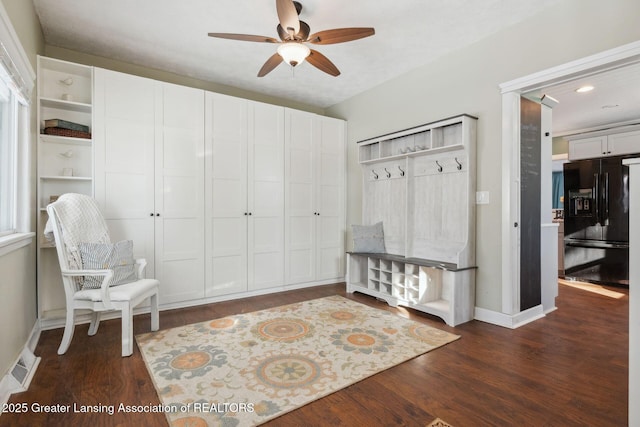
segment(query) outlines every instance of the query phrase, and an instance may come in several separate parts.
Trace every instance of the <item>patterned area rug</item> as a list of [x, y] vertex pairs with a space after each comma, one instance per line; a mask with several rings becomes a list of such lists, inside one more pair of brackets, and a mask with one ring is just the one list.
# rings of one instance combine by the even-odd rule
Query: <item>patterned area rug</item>
[[400, 363], [456, 340], [458, 336], [337, 296], [332, 296], [256, 312], [238, 315], [137, 336], [137, 341], [162, 403], [162, 408], [172, 426], [243, 426], [260, 424]]

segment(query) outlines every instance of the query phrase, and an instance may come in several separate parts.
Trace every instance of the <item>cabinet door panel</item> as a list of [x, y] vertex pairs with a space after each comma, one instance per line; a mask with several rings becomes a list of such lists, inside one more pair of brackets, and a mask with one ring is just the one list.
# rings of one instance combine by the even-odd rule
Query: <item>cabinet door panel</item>
[[111, 237], [114, 241], [126, 239], [133, 240], [135, 257], [145, 258], [147, 262], [145, 273], [146, 277], [155, 277], [154, 218], [149, 215], [154, 212], [154, 163], [155, 125], [156, 81], [96, 68], [94, 73], [95, 81], [95, 122], [93, 127], [95, 164], [95, 195], [109, 226]]
[[344, 273], [344, 242], [345, 236], [344, 213], [344, 190], [345, 174], [344, 151], [344, 122], [329, 118], [317, 116], [315, 124], [318, 152], [316, 158], [318, 163], [316, 181], [316, 203], [318, 215], [316, 219], [317, 247], [317, 266], [316, 279], [321, 280], [342, 277]]
[[162, 100], [156, 104], [156, 143], [155, 184], [156, 212], [161, 216], [156, 216], [155, 238], [156, 242], [156, 269], [160, 282], [160, 300], [164, 303], [168, 303], [196, 299], [204, 297], [204, 237], [202, 231], [204, 225], [204, 91], [170, 84], [163, 83], [161, 86]]
[[251, 214], [248, 224], [248, 268], [249, 279], [248, 286], [249, 290], [270, 288], [284, 285], [284, 108], [260, 103], [250, 103], [249, 110], [248, 173], [248, 207]]
[[600, 136], [571, 141], [569, 143], [569, 155], [568, 153], [569, 160], [574, 160], [590, 158], [597, 158], [606, 155], [607, 147], [607, 136]]
[[342, 276], [343, 272], [343, 267], [342, 265], [344, 257], [344, 252], [341, 247], [331, 246], [332, 247], [321, 248], [318, 252], [318, 279], [321, 280], [327, 278], [336, 278]]
[[242, 292], [246, 291], [246, 256], [218, 256], [212, 259], [212, 264], [211, 268], [215, 271], [211, 285], [211, 289], [208, 290], [208, 296], [223, 295], [238, 292]]
[[247, 212], [247, 101], [231, 97], [210, 93], [206, 93], [205, 151], [206, 205], [207, 226], [205, 227], [206, 241], [206, 296], [214, 296], [247, 291]]
[[[153, 253], [153, 239], [148, 239], [148, 236], [153, 234], [153, 220], [150, 221], [146, 219], [140, 220], [126, 220], [113, 219], [106, 220], [108, 227], [111, 241], [130, 240], [134, 241], [133, 249], [135, 258], [145, 258], [146, 254]], [[148, 268], [149, 262], [153, 263], [153, 260], [146, 258]], [[153, 277], [147, 272], [146, 277]]]
[[636, 153], [640, 152], [640, 131], [630, 132], [608, 135], [608, 153], [613, 156]]
[[212, 250], [212, 256], [217, 257], [217, 256], [242, 255], [244, 256], [246, 243], [246, 218], [241, 218], [232, 217], [230, 218], [217, 218], [213, 220], [212, 228], [213, 233], [216, 238], [213, 243]]
[[286, 272], [289, 278], [288, 283], [299, 283], [310, 282], [315, 280], [316, 261], [315, 250], [309, 249], [293, 249], [289, 251], [290, 262], [289, 260], [289, 271]]
[[106, 168], [109, 172], [147, 174], [153, 167], [154, 145], [154, 131], [152, 123], [138, 122], [132, 119], [123, 119], [115, 117], [106, 117], [104, 121], [105, 128], [104, 135], [104, 160]]

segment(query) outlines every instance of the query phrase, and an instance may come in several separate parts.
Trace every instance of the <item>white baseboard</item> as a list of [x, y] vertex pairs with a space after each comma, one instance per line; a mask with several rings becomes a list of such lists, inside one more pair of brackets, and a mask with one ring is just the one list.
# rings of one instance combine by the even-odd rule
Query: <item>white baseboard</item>
[[[265, 289], [211, 297], [173, 303], [163, 304], [160, 300], [159, 310], [161, 311], [192, 307], [202, 305], [268, 294], [317, 286], [334, 284], [343, 282], [343, 278], [335, 278], [326, 280], [299, 284], [286, 285]], [[65, 317], [54, 317], [39, 320], [40, 330], [48, 330], [62, 328], [65, 326]], [[81, 324], [90, 323], [91, 319], [91, 314], [81, 314], [76, 316], [76, 325]], [[104, 312], [101, 317], [101, 320], [117, 319], [121, 317], [119, 311], [113, 311], [111, 312]], [[150, 309], [148, 305], [138, 307], [134, 309], [134, 315], [149, 313]]]
[[475, 320], [481, 321], [512, 329], [515, 329], [533, 321], [537, 320], [545, 316], [542, 305], [538, 305], [519, 313], [512, 315], [502, 313], [478, 307], [476, 307], [474, 316]]
[[38, 342], [40, 334], [40, 328], [38, 322], [36, 322], [27, 340], [23, 349], [9, 371], [0, 381], [0, 403], [3, 407], [13, 393], [25, 391], [27, 390], [40, 362], [40, 357], [36, 357], [33, 352]]

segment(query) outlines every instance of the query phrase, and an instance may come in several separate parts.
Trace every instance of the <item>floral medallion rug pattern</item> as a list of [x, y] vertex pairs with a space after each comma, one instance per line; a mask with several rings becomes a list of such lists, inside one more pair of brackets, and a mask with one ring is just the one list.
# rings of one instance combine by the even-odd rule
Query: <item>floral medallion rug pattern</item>
[[332, 296], [303, 302], [140, 335], [136, 338], [170, 424], [174, 426], [243, 426], [260, 424], [391, 367], [455, 340], [458, 336], [338, 296]]

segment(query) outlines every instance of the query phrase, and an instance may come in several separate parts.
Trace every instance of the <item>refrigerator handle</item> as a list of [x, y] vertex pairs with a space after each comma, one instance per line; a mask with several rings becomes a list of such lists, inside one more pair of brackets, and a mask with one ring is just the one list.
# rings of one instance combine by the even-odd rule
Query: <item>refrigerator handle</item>
[[610, 173], [606, 172], [602, 174], [601, 173], [602, 179], [601, 189], [602, 193], [602, 205], [601, 210], [602, 220], [601, 225], [604, 226], [608, 225], [609, 215], [609, 174]]
[[593, 179], [593, 190], [592, 200], [594, 205], [595, 213], [594, 217], [596, 223], [600, 223], [601, 220], [600, 215], [600, 174], [595, 172]]

